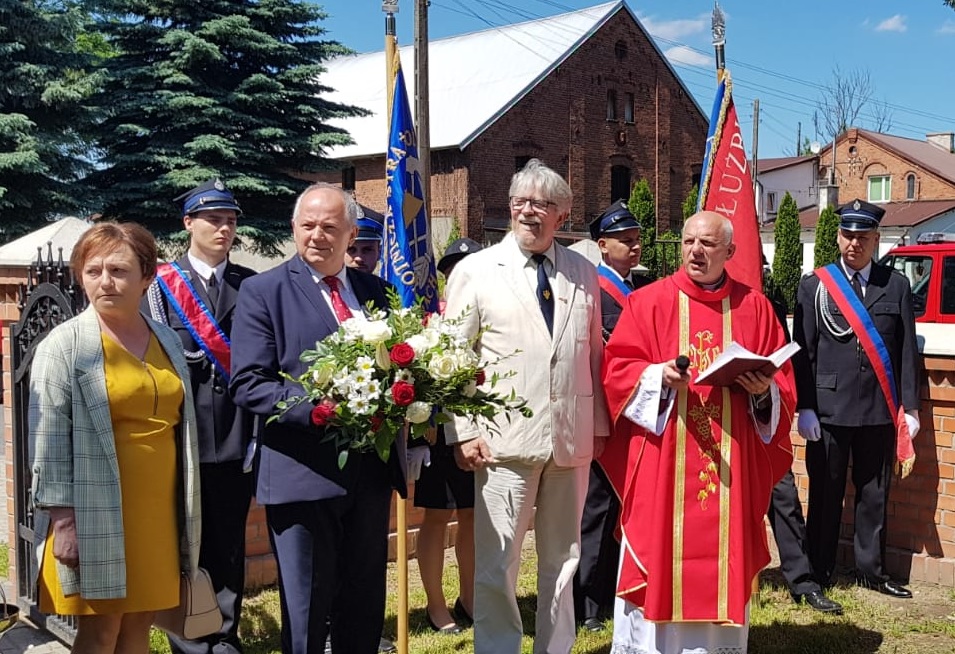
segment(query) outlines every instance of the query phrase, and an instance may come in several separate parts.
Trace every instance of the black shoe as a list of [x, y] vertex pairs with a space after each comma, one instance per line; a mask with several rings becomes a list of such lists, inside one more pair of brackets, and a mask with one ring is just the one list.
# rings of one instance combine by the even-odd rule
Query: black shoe
[[587, 631], [592, 632], [599, 632], [604, 630], [604, 625], [603, 621], [596, 617], [591, 617], [584, 620], [582, 624], [582, 628]]
[[860, 579], [858, 583], [861, 586], [895, 598], [904, 599], [912, 598], [912, 592], [907, 588], [897, 582], [887, 580], [876, 582], [872, 582], [865, 579]]
[[453, 608], [453, 615], [459, 623], [465, 627], [469, 627], [473, 625], [473, 617], [468, 613], [463, 604], [460, 597], [458, 597]]
[[398, 651], [395, 644], [389, 640], [388, 640], [381, 636], [378, 649], [379, 652], [389, 653]]
[[426, 619], [429, 626], [434, 632], [447, 635], [455, 635], [464, 632], [460, 625], [453, 623], [443, 627], [440, 627], [435, 623], [426, 609]]
[[827, 597], [822, 590], [807, 593], [800, 596], [798, 595], [794, 596], [794, 600], [799, 604], [802, 600], [814, 610], [835, 615], [841, 615], [843, 612], [843, 607], [837, 602]]

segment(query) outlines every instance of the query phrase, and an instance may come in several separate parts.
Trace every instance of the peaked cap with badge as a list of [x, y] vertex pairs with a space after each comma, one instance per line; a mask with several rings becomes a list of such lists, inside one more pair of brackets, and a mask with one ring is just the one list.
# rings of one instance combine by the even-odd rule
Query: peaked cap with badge
[[437, 264], [437, 269], [443, 274], [447, 275], [449, 270], [461, 259], [470, 254], [472, 254], [483, 249], [482, 245], [476, 241], [466, 237], [457, 239], [448, 246], [444, 254]]
[[181, 205], [183, 217], [205, 211], [221, 209], [236, 211], [237, 216], [242, 214], [242, 210], [231, 192], [220, 179], [214, 178], [176, 197], [173, 201]]
[[359, 214], [357, 222], [358, 232], [355, 241], [376, 241], [381, 242], [383, 237], [383, 227], [382, 220], [375, 217], [379, 215], [366, 208], [359, 205]]
[[640, 229], [641, 225], [635, 216], [631, 213], [624, 200], [619, 200], [613, 203], [588, 225], [591, 238], [595, 241], [604, 236], [632, 229]]
[[855, 200], [840, 207], [834, 212], [840, 216], [839, 228], [848, 231], [866, 231], [878, 229], [885, 212], [883, 208], [856, 198]]

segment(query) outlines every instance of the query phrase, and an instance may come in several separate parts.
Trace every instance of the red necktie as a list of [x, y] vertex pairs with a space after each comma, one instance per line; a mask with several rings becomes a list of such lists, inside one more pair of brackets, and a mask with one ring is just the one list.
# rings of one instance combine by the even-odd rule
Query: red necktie
[[344, 301], [340, 292], [340, 282], [338, 278], [334, 276], [327, 276], [322, 279], [329, 286], [331, 300], [334, 312], [340, 324], [353, 317], [353, 313]]

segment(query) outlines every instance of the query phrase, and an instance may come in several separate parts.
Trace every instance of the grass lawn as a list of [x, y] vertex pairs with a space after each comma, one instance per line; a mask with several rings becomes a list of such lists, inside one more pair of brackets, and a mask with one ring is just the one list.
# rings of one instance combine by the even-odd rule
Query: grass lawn
[[[749, 654], [890, 654], [955, 653], [955, 595], [951, 589], [925, 584], [913, 584], [914, 600], [895, 600], [848, 584], [836, 586], [829, 595], [846, 607], [844, 616], [824, 616], [792, 602], [777, 569], [771, 567], [762, 574], [760, 595], [752, 601]], [[277, 590], [266, 589], [248, 597], [245, 604], [241, 633], [247, 654], [279, 654], [279, 603]], [[409, 566], [410, 604], [409, 653], [459, 654], [471, 651], [472, 635], [470, 629], [460, 636], [441, 636], [429, 631], [424, 612], [425, 600], [416, 564], [413, 560]], [[522, 653], [532, 653], [533, 614], [536, 600], [533, 535], [528, 538], [518, 584], [519, 603], [525, 627]], [[605, 631], [597, 633], [580, 632], [574, 650], [574, 654], [607, 654], [610, 647], [610, 624]], [[385, 633], [393, 637], [396, 633], [397, 577], [395, 565], [389, 566], [389, 588]], [[453, 604], [456, 593], [456, 576], [450, 549], [446, 567], [446, 595]], [[170, 652], [163, 637], [154, 632], [152, 652], [157, 654]]]

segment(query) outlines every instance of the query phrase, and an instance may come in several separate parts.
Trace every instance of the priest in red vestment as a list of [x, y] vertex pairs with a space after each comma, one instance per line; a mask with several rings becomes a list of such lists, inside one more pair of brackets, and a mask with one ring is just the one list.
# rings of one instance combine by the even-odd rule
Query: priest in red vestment
[[[622, 496], [622, 545], [612, 652], [745, 652], [748, 629], [748, 604], [756, 575], [770, 560], [764, 520], [773, 487], [793, 461], [789, 433], [795, 405], [795, 386], [791, 365], [787, 361], [772, 377], [755, 371], [742, 374], [729, 386], [698, 385], [695, 380], [732, 341], [755, 353], [767, 356], [786, 344], [785, 336], [766, 297], [726, 276], [725, 263], [734, 253], [731, 222], [716, 212], [701, 212], [688, 219], [683, 231], [681, 270], [669, 277], [631, 293], [605, 351], [604, 383], [615, 434], [601, 460], [626, 460], [627, 466], [606, 466]], [[687, 368], [677, 365], [681, 354], [690, 360]]]

